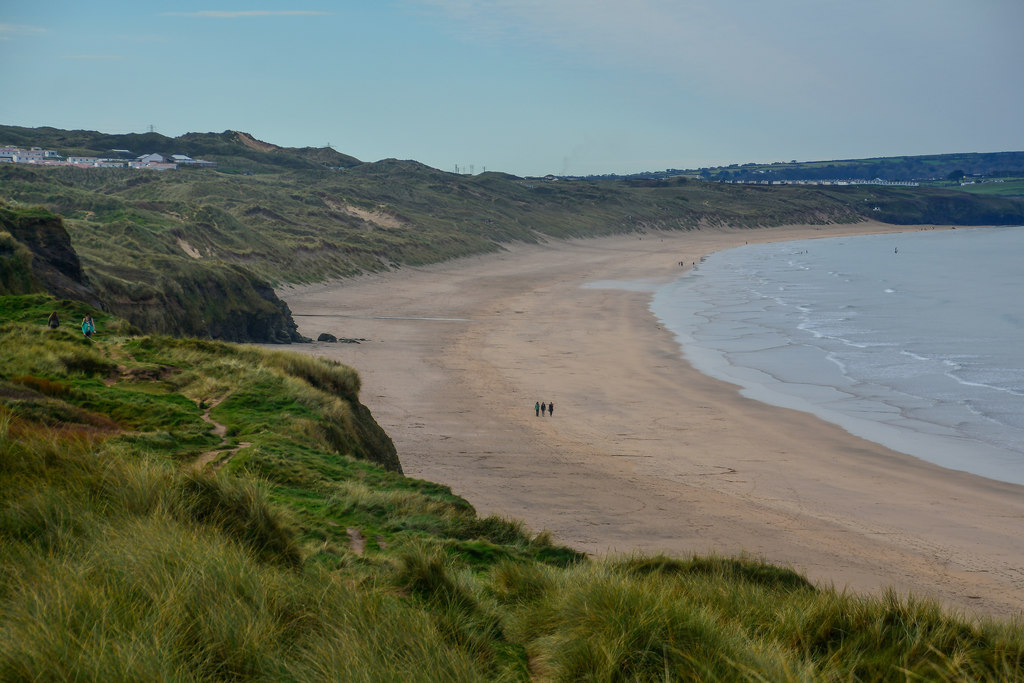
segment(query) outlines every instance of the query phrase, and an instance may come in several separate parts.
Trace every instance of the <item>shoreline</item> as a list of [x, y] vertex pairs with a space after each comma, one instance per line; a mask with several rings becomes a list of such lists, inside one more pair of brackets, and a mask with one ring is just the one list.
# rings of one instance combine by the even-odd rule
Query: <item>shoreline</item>
[[[650, 307], [653, 315], [673, 330], [688, 362], [703, 373], [735, 386], [746, 397], [781, 407], [806, 412], [839, 426], [854, 435], [948, 469], [961, 471], [1011, 484], [1024, 485], [1024, 462], [1020, 461], [1021, 453], [1003, 444], [986, 440], [977, 435], [966, 435], [955, 431], [952, 423], [922, 421], [918, 418], [886, 416], [876, 420], [877, 414], [900, 406], [878, 398], [863, 395], [826, 375], [814, 379], [782, 380], [774, 372], [757, 363], [733, 362], [728, 356], [731, 352], [714, 344], [697, 342], [691, 335], [704, 327], [702, 323], [689, 323], [684, 320], [697, 320], [690, 306], [704, 300], [699, 296], [685, 296], [679, 299], [666, 293], [685, 280], [681, 279], [654, 294]], [[836, 393], [857, 403], [859, 410], [851, 411], [830, 405]], [[931, 230], [908, 233], [926, 240], [929, 236], [946, 238], [957, 232], [948, 230]], [[1002, 228], [984, 228], [993, 235], [1002, 232]], [[882, 239], [894, 239], [896, 235], [882, 234]], [[814, 341], [809, 341], [810, 349], [819, 350]], [[965, 451], [972, 455], [968, 460], [962, 457]], [[797, 242], [783, 243], [786, 249]], [[1024, 229], [1008, 226], [1007, 231]], [[822, 371], [832, 370], [830, 363]], [[834, 392], [833, 396], [822, 395]]]
[[[747, 554], [796, 569], [817, 583], [878, 595], [887, 587], [928, 597], [973, 614], [1016, 615], [1024, 608], [1024, 545], [1016, 533], [1024, 511], [1020, 487], [941, 468], [862, 439], [816, 417], [742, 397], [739, 388], [698, 372], [683, 356], [672, 333], [662, 327], [649, 308], [651, 292], [581, 287], [596, 280], [672, 280], [709, 252], [753, 242], [916, 230], [912, 227], [858, 224], [648, 234], [513, 247], [504, 253], [281, 291], [307, 337], [324, 332], [369, 340], [361, 344], [313, 344], [297, 350], [332, 357], [355, 367], [363, 379], [362, 400], [395, 442], [407, 475], [447, 484], [483, 515], [497, 514], [522, 520], [534, 531], [551, 530], [556, 541], [592, 553]], [[535, 417], [534, 401], [555, 400], [556, 417]]]

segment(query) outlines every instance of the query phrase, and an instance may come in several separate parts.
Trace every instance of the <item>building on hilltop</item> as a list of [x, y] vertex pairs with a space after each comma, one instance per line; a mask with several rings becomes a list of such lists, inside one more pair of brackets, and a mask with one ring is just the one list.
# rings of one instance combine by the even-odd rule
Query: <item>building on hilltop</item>
[[66, 160], [66, 164], [83, 167], [95, 167], [100, 160], [98, 157], [74, 156], [69, 156]]
[[45, 150], [39, 147], [34, 147], [28, 150], [22, 148], [11, 146], [2, 146], [0, 149], [0, 161], [14, 163], [41, 163], [48, 161], [60, 160], [61, 156], [57, 152], [50, 150]]
[[130, 150], [118, 149], [108, 150], [112, 157], [80, 156], [69, 156], [65, 158], [56, 152], [37, 147], [27, 150], [16, 146], [0, 145], [0, 163], [26, 163], [40, 165], [72, 166], [80, 168], [128, 168], [158, 170], [176, 170], [179, 166], [178, 158], [183, 165], [206, 167], [215, 167], [217, 163], [193, 159], [184, 155], [173, 155], [170, 159], [156, 152], [136, 157]]
[[216, 167], [217, 163], [198, 159], [193, 159], [187, 155], [173, 154], [171, 156], [171, 160], [181, 166], [213, 167]]

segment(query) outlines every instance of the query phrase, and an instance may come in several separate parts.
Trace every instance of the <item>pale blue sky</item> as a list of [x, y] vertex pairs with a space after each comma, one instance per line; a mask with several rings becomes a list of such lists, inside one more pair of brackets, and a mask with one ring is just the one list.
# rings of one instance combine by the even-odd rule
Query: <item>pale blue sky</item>
[[155, 131], [168, 135], [236, 129], [283, 146], [331, 146], [361, 159], [412, 158], [442, 169], [500, 170], [521, 175], [617, 173], [735, 163], [1024, 150], [1024, 0], [359, 0], [226, 0], [220, 3], [62, 0], [0, 0], [0, 124], [123, 132]]

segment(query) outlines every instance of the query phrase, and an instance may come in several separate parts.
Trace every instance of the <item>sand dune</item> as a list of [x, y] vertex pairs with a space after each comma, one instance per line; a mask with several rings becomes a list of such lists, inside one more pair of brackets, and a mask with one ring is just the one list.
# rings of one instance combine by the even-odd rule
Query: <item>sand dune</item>
[[[517, 246], [504, 253], [279, 292], [292, 308], [303, 334], [366, 338], [366, 343], [299, 345], [296, 350], [335, 358], [357, 367], [363, 379], [362, 400], [394, 440], [407, 475], [448, 484], [483, 513], [523, 519], [533, 530], [549, 529], [558, 541], [589, 552], [746, 553], [795, 568], [818, 583], [878, 594], [887, 587], [937, 599], [970, 613], [1012, 615], [1024, 609], [1024, 488], [945, 470], [858, 438], [812, 416], [747, 400], [732, 386], [704, 376], [684, 362], [672, 337], [646, 309], [650, 294], [640, 289], [583, 288], [584, 283], [607, 280], [667, 281], [705, 254], [742, 243], [896, 230], [891, 225], [863, 224], [855, 226], [805, 226], [758, 230], [707, 230]], [[534, 401], [555, 401], [555, 417], [535, 417]]]

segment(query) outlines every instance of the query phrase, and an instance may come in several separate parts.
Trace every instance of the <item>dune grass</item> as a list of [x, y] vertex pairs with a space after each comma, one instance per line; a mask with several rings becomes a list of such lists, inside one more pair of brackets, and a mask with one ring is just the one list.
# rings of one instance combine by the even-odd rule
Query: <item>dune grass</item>
[[[402, 476], [393, 451], [358, 401], [359, 379], [353, 370], [339, 364], [217, 342], [151, 337], [104, 337], [90, 342], [12, 312], [0, 330], [0, 548], [0, 680], [158, 680], [179, 681], [295, 680], [516, 681], [520, 680], [703, 681], [1015, 680], [1024, 677], [1024, 633], [1019, 623], [968, 619], [911, 596], [862, 597], [813, 586], [797, 573], [750, 558], [637, 556], [590, 559], [510, 520], [478, 517], [470, 505], [443, 486]], [[202, 452], [219, 447], [231, 456], [218, 470], [195, 471], [190, 465]], [[225, 445], [204, 416], [228, 428]], [[0, 301], [0, 310], [16, 311], [26, 303]], [[54, 302], [35, 301], [38, 311]]]
[[[872, 220], [902, 224], [1014, 225], [1024, 221], [1021, 203], [1003, 197], [975, 195], [946, 188], [759, 186], [702, 182], [680, 177], [661, 179], [525, 179], [495, 172], [469, 176], [443, 172], [412, 161], [387, 160], [350, 166], [309, 150], [263, 152], [263, 171], [252, 175], [193, 169], [161, 174], [140, 173], [131, 169], [85, 169], [7, 164], [0, 171], [0, 212], [40, 221], [67, 235], [98, 302], [149, 332], [233, 340], [287, 343], [302, 340], [287, 308], [271, 287], [315, 282], [499, 251], [506, 243], [624, 234], [649, 235], [651, 230], [688, 231], [722, 227], [747, 228], [799, 224], [827, 225]], [[42, 291], [33, 271], [34, 257], [9, 233], [0, 233], [0, 294]], [[251, 149], [233, 135], [207, 143], [221, 152], [233, 146], [255, 162]]]

